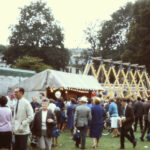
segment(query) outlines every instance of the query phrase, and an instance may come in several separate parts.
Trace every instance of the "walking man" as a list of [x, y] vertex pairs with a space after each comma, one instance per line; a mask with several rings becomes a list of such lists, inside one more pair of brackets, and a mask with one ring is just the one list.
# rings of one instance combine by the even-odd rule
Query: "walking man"
[[144, 127], [141, 137], [140, 136], [141, 141], [144, 141], [144, 137], [146, 130], [149, 135], [150, 131], [150, 123], [148, 119], [148, 113], [150, 109], [150, 98], [149, 96], [147, 101], [143, 103], [144, 115]]
[[142, 134], [143, 126], [143, 102], [142, 104], [141, 99], [139, 96], [137, 99], [137, 102], [135, 102], [134, 107], [135, 122], [134, 129], [135, 133], [137, 130], [137, 126], [139, 120], [141, 132]]
[[31, 122], [33, 119], [33, 110], [31, 106], [31, 105], [28, 100], [23, 97], [24, 93], [24, 89], [22, 88], [18, 88], [16, 89], [15, 90], [15, 94], [17, 101], [16, 105], [14, 110], [15, 110], [14, 114], [13, 123], [13, 132], [15, 135], [15, 150], [26, 150], [27, 148], [27, 142], [28, 134], [30, 133], [30, 129], [29, 126]]
[[122, 124], [121, 129], [120, 144], [120, 146], [121, 144], [120, 149], [124, 149], [125, 136], [133, 145], [133, 148], [137, 147], [136, 146], [136, 141], [134, 137], [134, 134], [128, 134], [129, 131], [130, 133], [132, 126], [132, 125], [134, 121], [134, 114], [132, 108], [128, 105], [127, 104], [127, 99], [124, 98], [121, 103], [124, 108], [125, 118], [121, 120]]
[[[86, 134], [88, 126], [89, 121], [92, 119], [91, 113], [91, 109], [86, 105], [88, 101], [87, 99], [88, 98], [84, 96], [82, 97], [81, 97], [79, 101], [80, 101], [80, 105], [76, 107], [74, 119], [74, 126], [77, 127], [78, 130], [80, 130], [81, 145], [81, 149], [85, 149], [86, 139]], [[76, 147], [79, 147], [79, 143], [76, 143]]]

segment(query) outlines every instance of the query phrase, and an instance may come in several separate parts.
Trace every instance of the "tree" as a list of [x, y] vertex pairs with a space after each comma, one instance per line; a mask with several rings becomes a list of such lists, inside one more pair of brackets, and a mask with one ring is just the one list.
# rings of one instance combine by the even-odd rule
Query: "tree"
[[[98, 34], [97, 30], [99, 29], [99, 22], [98, 21], [94, 23], [91, 23], [86, 29], [85, 31], [84, 29], [85, 37], [86, 35], [86, 40], [89, 44], [90, 46], [91, 47], [86, 50], [88, 50], [87, 54], [89, 54], [91, 56], [96, 56], [97, 54], [98, 48], [97, 50], [98, 42]], [[83, 52], [83, 54], [86, 54], [86, 52]]]
[[0, 44], [0, 53], [3, 53], [5, 49], [6, 51], [7, 47], [5, 46]]
[[111, 19], [102, 23], [102, 26], [100, 30], [99, 29], [99, 34], [98, 38], [99, 40], [98, 47], [101, 51], [101, 54], [103, 58], [113, 58], [114, 60], [119, 59], [120, 59], [120, 56], [125, 49], [126, 44], [127, 42], [126, 37], [126, 33], [127, 33], [130, 26], [130, 24], [133, 18], [132, 15], [132, 3], [128, 3], [123, 7], [122, 7], [111, 15]]
[[52, 67], [47, 65], [43, 63], [43, 60], [37, 57], [25, 56], [23, 58], [19, 58], [16, 62], [14, 66], [13, 64], [13, 68], [17, 68], [24, 69], [33, 70], [37, 72], [40, 72], [46, 69], [52, 69]]
[[[68, 56], [69, 54], [68, 50], [64, 48], [64, 42], [63, 44], [64, 36], [62, 30], [56, 23], [50, 9], [45, 5], [47, 4], [40, 1], [38, 1], [34, 3], [33, 2], [28, 6], [24, 6], [24, 8], [21, 8], [20, 14], [19, 23], [14, 26], [11, 26], [12, 35], [9, 37], [10, 47], [4, 55], [4, 57], [7, 61], [9, 63], [14, 64], [16, 59], [18, 59], [18, 56], [21, 57], [25, 55], [34, 56], [36, 56], [43, 59], [44, 62], [58, 69], [63, 68], [65, 67], [69, 60]], [[56, 56], [61, 55], [52, 60], [51, 59], [54, 55]], [[52, 64], [57, 64], [57, 68], [55, 65]], [[52, 55], [52, 57], [49, 56]]]
[[[133, 9], [133, 16], [134, 20], [133, 20], [129, 31], [127, 35], [127, 42], [128, 40], [127, 46], [127, 50], [123, 53], [122, 58], [127, 59], [125, 60], [130, 60], [130, 62], [134, 63], [138, 63], [142, 65], [146, 65], [147, 68], [150, 73], [150, 58], [149, 60], [150, 52], [150, 14], [150, 0], [139, 0], [134, 4]], [[134, 55], [129, 55], [132, 53]], [[130, 58], [134, 57], [133, 58], [133, 59]]]
[[96, 22], [89, 24], [87, 28], [86, 29], [85, 31], [84, 29], [85, 37], [86, 41], [89, 43], [90, 47], [86, 49], [85, 49], [81, 52], [81, 56], [78, 58], [82, 60], [82, 65], [81, 63], [80, 68], [82, 68], [82, 71], [85, 66], [89, 58], [89, 56], [92, 57], [97, 57], [100, 53], [99, 49], [98, 48], [98, 31], [100, 26], [99, 23], [100, 25], [99, 21], [96, 21]]
[[[91, 47], [88, 52], [91, 56], [101, 56], [104, 58], [112, 58], [113, 60], [117, 60], [121, 58], [121, 54], [123, 53], [126, 48], [127, 39], [126, 38], [126, 33], [128, 32], [132, 19], [133, 19], [132, 14], [132, 8], [133, 4], [131, 3], [127, 3], [126, 5], [122, 7], [111, 15], [111, 19], [106, 21], [103, 21], [100, 26], [98, 30], [95, 30], [95, 27], [91, 26], [86, 29], [86, 38], [89, 43], [90, 43]], [[97, 22], [97, 24], [100, 24], [100, 23]]]

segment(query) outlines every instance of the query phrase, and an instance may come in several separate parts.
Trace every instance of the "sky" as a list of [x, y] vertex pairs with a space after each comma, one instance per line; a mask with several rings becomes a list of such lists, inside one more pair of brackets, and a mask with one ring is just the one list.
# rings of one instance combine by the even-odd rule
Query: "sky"
[[[128, 2], [135, 2], [135, 0], [42, 0], [40, 1], [46, 2], [49, 7], [51, 8], [53, 16], [60, 26], [62, 27], [64, 35], [64, 44], [66, 48], [86, 48], [89, 46], [85, 39], [85, 33], [83, 32], [89, 25], [94, 23], [98, 20], [100, 22], [110, 19], [110, 15]], [[34, 2], [38, 1], [36, 0], [0, 0], [0, 44], [6, 45], [10, 44], [9, 43], [8, 37], [12, 34], [9, 28], [11, 24], [12, 25], [18, 24], [18, 20], [20, 11], [19, 8], [23, 8], [25, 4], [26, 5], [29, 5], [31, 1]]]

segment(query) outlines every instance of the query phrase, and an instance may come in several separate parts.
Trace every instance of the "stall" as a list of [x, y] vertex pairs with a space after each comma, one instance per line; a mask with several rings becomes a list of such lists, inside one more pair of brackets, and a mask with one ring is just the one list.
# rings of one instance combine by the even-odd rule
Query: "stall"
[[99, 92], [104, 90], [100, 84], [98, 82], [93, 76], [86, 75], [82, 75], [70, 73], [48, 69], [46, 70], [41, 72], [29, 78], [10, 88], [12, 90], [13, 90], [17, 87], [23, 87], [25, 90], [25, 96], [29, 98], [30, 97], [34, 96], [41, 92], [45, 92], [49, 98], [55, 98], [55, 92], [59, 90], [60, 91], [61, 91], [63, 97], [78, 97], [84, 95], [90, 97], [92, 92], [94, 91], [98, 93]]

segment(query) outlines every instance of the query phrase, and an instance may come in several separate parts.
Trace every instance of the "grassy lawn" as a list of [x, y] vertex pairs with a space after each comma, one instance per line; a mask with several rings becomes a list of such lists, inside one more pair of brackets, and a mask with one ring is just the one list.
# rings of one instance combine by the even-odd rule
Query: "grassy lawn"
[[[109, 135], [105, 136], [102, 136], [101, 140], [100, 138], [100, 143], [98, 148], [95, 149], [99, 150], [117, 150], [120, 146], [120, 138], [112, 138], [112, 134]], [[75, 141], [71, 140], [70, 132], [68, 131], [66, 131], [60, 135], [58, 140], [59, 146], [57, 147], [51, 148], [54, 150], [76, 150], [79, 148], [75, 148], [74, 143], [74, 142]], [[125, 145], [125, 149], [128, 150], [150, 150], [150, 142], [149, 142], [145, 139], [144, 143], [143, 141], [142, 143], [139, 138], [140, 136], [140, 131], [137, 131], [136, 135], [135, 133], [135, 136], [137, 140], [137, 144], [136, 148], [131, 148], [134, 146], [126, 139]], [[92, 146], [91, 148], [92, 143], [92, 139], [88, 137], [87, 136], [86, 145], [86, 150], [93, 150]], [[32, 149], [29, 145], [28, 150], [39, 150], [37, 149]], [[148, 148], [146, 148], [143, 146], [148, 146]]]

